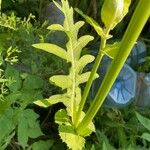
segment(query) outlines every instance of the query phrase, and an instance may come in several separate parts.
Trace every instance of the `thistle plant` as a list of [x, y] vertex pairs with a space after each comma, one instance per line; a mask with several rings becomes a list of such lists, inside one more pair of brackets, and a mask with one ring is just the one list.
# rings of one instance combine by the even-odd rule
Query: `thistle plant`
[[[83, 14], [80, 10], [76, 9], [77, 12], [83, 16], [86, 20], [95, 30], [101, 38], [100, 48], [91, 72], [83, 72], [84, 67], [88, 64], [94, 61], [94, 56], [90, 55], [81, 55], [82, 50], [89, 42], [93, 40], [93, 37], [89, 35], [85, 35], [79, 38], [78, 37], [79, 29], [84, 25], [84, 21], [79, 21], [75, 23], [73, 19], [73, 8], [69, 6], [68, 0], [61, 0], [62, 6], [54, 1], [55, 5], [61, 10], [65, 17], [63, 25], [57, 24], [50, 25], [47, 29], [54, 31], [61, 31], [66, 33], [68, 40], [65, 47], [63, 48], [57, 45], [50, 43], [45, 43], [33, 44], [34, 47], [45, 51], [55, 55], [65, 60], [70, 64], [69, 74], [63, 75], [57, 75], [50, 77], [50, 82], [63, 89], [63, 94], [54, 95], [46, 99], [42, 100], [35, 101], [34, 103], [38, 105], [43, 107], [47, 107], [57, 103], [62, 102], [66, 107], [66, 109], [62, 109], [58, 111], [55, 115], [55, 122], [59, 124], [59, 134], [62, 140], [62, 141], [66, 143], [69, 149], [78, 150], [82, 150], [84, 146], [85, 142], [85, 137], [89, 135], [96, 130], [92, 121], [97, 112], [101, 106], [109, 91], [120, 71], [135, 42], [139, 35], [150, 14], [150, 9], [149, 11], [150, 4], [147, 4], [147, 0], [141, 0], [134, 14], [128, 29], [123, 38], [121, 42], [111, 44], [107, 44], [107, 40], [111, 38], [110, 32], [124, 17], [127, 14], [130, 3], [130, 0], [105, 0], [102, 8], [101, 15], [104, 26], [103, 28], [93, 19]], [[86, 114], [83, 110], [90, 88], [94, 79], [98, 78], [97, 70], [104, 55], [106, 55], [113, 59], [112, 63], [108, 72], [91, 105], [89, 109]], [[84, 83], [87, 82], [87, 83], [82, 95], [80, 85]], [[139, 12], [141, 13], [142, 17], [141, 21], [138, 20]], [[136, 22], [137, 27], [133, 28]], [[134, 32], [133, 36], [130, 32]]]

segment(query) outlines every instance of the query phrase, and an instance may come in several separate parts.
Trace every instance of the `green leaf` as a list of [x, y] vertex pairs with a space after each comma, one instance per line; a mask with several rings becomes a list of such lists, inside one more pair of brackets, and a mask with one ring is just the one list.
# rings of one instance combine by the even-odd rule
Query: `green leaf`
[[12, 81], [13, 82], [8, 82], [7, 85], [10, 90], [14, 92], [14, 91], [18, 91], [21, 87], [22, 86], [22, 82], [19, 72], [13, 67], [14, 66], [8, 65], [5, 71], [5, 76], [7, 79], [11, 79]]
[[58, 24], [54, 24], [50, 25], [47, 29], [55, 31], [65, 31], [64, 27], [62, 25]]
[[59, 125], [59, 134], [60, 136], [63, 141], [64, 142], [65, 142], [70, 149], [75, 150], [82, 150], [84, 146], [85, 142], [85, 139], [81, 136], [77, 135], [74, 128], [71, 124], [69, 120], [70, 120], [67, 114], [68, 113], [64, 111], [66, 110], [61, 110], [57, 112], [55, 116], [56, 123], [60, 124]]
[[20, 119], [22, 120], [19, 121], [18, 130], [17, 135], [18, 133], [18, 141], [20, 145], [24, 148], [27, 146], [28, 138], [28, 122], [27, 121], [24, 117]]
[[53, 2], [57, 7], [59, 9], [63, 12], [63, 10], [60, 4], [56, 2], [53, 0], [52, 0]]
[[78, 60], [80, 58], [81, 52], [84, 47], [91, 41], [95, 38], [94, 37], [89, 35], [85, 35], [81, 37], [78, 39], [76, 46], [75, 44], [73, 52], [74, 50], [75, 52], [75, 56]]
[[52, 148], [54, 141], [52, 140], [48, 140], [46, 141], [40, 141], [33, 143], [30, 147], [30, 149], [35, 150], [50, 150], [48, 149]]
[[13, 131], [15, 128], [15, 126], [13, 122], [14, 111], [11, 109], [7, 109], [9, 110], [6, 110], [4, 114], [0, 115], [0, 146], [2, 144], [4, 139], [8, 137]]
[[36, 138], [42, 135], [44, 134], [41, 132], [41, 131], [39, 123], [37, 120], [39, 117], [39, 115], [34, 112], [34, 111], [30, 109], [27, 109], [23, 111], [24, 115], [24, 116], [27, 120], [28, 126], [28, 137], [32, 138]]
[[102, 28], [100, 26], [94, 19], [86, 15], [80, 10], [77, 8], [74, 9], [89, 23], [95, 30], [99, 36], [105, 37], [105, 35]]
[[148, 133], [143, 133], [141, 137], [149, 142], [150, 142], [150, 134]]
[[[87, 72], [85, 73], [81, 73], [83, 74], [79, 75], [77, 85], [87, 82], [90, 76], [90, 73], [92, 72]], [[97, 73], [94, 78], [95, 79], [99, 77], [99, 75]]]
[[67, 75], [54, 75], [56, 76], [52, 76], [50, 79], [51, 82], [60, 87], [63, 89], [70, 88], [72, 84], [72, 82], [69, 76]]
[[62, 109], [58, 111], [57, 112], [55, 115], [55, 120], [57, 124], [62, 125], [64, 124], [69, 125], [71, 124], [70, 120], [67, 114], [67, 111], [63, 109]]
[[85, 141], [84, 137], [90, 134], [94, 130], [94, 126], [92, 122], [91, 123], [88, 127], [85, 127], [85, 131], [80, 136], [75, 129], [74, 124], [75, 124], [76, 114], [81, 98], [81, 90], [79, 84], [86, 82], [88, 80], [90, 72], [86, 72], [82, 73], [83, 69], [86, 65], [94, 60], [94, 57], [90, 55], [82, 56], [81, 58], [81, 53], [83, 49], [90, 41], [94, 39], [91, 35], [86, 35], [79, 37], [78, 33], [79, 33], [80, 28], [84, 25], [84, 21], [81, 21], [74, 23], [73, 14], [73, 8], [69, 6], [68, 0], [61, 0], [62, 4], [62, 6], [61, 6], [56, 2], [54, 2], [59, 9], [61, 10], [65, 17], [63, 25], [52, 25], [47, 29], [55, 30], [64, 31], [68, 37], [68, 40], [66, 44], [66, 50], [56, 45], [52, 44], [37, 44], [33, 45], [34, 47], [42, 49], [58, 56], [68, 61], [69, 63], [69, 73], [66, 75], [57, 75], [53, 76], [50, 78], [50, 82], [52, 82], [63, 89], [64, 94], [60, 94], [52, 96], [50, 98], [43, 100], [35, 101], [34, 103], [43, 107], [47, 107], [51, 105], [56, 103], [61, 102], [66, 106], [66, 110], [61, 110], [56, 113], [55, 118], [55, 122], [59, 124], [59, 133], [62, 139], [67, 145], [70, 149], [77, 150], [82, 150], [84, 146]]
[[68, 61], [70, 61], [70, 57], [69, 56], [65, 50], [65, 49], [62, 48], [54, 44], [46, 43], [42, 43], [38, 44], [33, 44], [32, 46], [34, 47], [45, 51], [55, 55], [59, 57]]
[[39, 89], [43, 88], [44, 81], [39, 77], [35, 75], [28, 75], [25, 79], [23, 83], [23, 88], [26, 89], [30, 90], [35, 89]]
[[109, 45], [111, 44], [106, 45], [106, 46], [102, 52], [106, 55], [112, 59], [114, 59], [118, 52], [120, 44], [121, 43], [117, 42], [116, 43]]
[[128, 8], [130, 4], [130, 0], [104, 0], [104, 4], [103, 4], [101, 12], [101, 16], [102, 20], [105, 25], [106, 28], [109, 29], [113, 29], [123, 18], [127, 13], [128, 12]]
[[83, 55], [79, 60], [77, 63], [77, 67], [76, 72], [78, 73], [83, 71], [83, 69], [85, 66], [93, 61], [94, 61], [94, 59], [95, 57], [91, 55]]
[[38, 116], [39, 117], [34, 111], [30, 109], [25, 109], [27, 110], [23, 110], [20, 115], [18, 119], [18, 141], [20, 145], [24, 148], [27, 146], [28, 139], [29, 137], [32, 138], [36, 138], [44, 134], [42, 133], [40, 128], [39, 123], [37, 120]]
[[39, 100], [34, 102], [35, 104], [41, 107], [45, 107], [45, 108], [57, 103], [61, 102], [65, 104], [63, 105], [67, 105], [69, 103], [69, 99], [66, 94], [57, 94], [59, 95], [54, 95], [47, 99]]
[[103, 146], [102, 150], [108, 150], [107, 146], [105, 142], [103, 142]]
[[131, 4], [131, 0], [124, 0], [124, 6], [123, 13], [123, 17], [128, 13], [130, 4]]
[[141, 124], [150, 131], [150, 119], [149, 119], [145, 117], [144, 117], [138, 113], [136, 111], [136, 115]]

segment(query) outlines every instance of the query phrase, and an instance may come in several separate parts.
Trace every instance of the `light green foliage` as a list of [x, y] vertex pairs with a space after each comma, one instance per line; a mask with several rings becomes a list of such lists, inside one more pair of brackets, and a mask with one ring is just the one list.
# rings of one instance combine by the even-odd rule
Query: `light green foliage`
[[[64, 90], [66, 90], [63, 94], [55, 95], [46, 100], [36, 101], [35, 103], [39, 105], [44, 107], [60, 102], [64, 103], [66, 107], [65, 115], [64, 116], [64, 111], [59, 111], [56, 115], [55, 119], [56, 121], [59, 125], [59, 132], [61, 137], [63, 141], [67, 143], [68, 147], [74, 150], [80, 150], [83, 148], [85, 141], [84, 136], [88, 136], [93, 130], [94, 132], [94, 126], [91, 121], [91, 124], [87, 127], [85, 127], [85, 132], [80, 135], [80, 133], [76, 133], [75, 127], [74, 127], [76, 116], [77, 111], [81, 100], [81, 93], [80, 84], [87, 82], [90, 75], [90, 72], [86, 72], [82, 73], [83, 69], [86, 65], [94, 60], [94, 57], [90, 55], [85, 55], [81, 57], [81, 52], [84, 47], [92, 40], [93, 40], [93, 36], [85, 35], [79, 38], [78, 37], [78, 33], [80, 28], [83, 26], [84, 22], [80, 21], [76, 23], [74, 23], [73, 16], [73, 10], [69, 5], [67, 0], [62, 0], [62, 5], [61, 7], [58, 3], [54, 2], [57, 6], [63, 13], [65, 17], [64, 23], [63, 26], [57, 24], [53, 25], [52, 25], [47, 29], [54, 30], [64, 31], [68, 37], [68, 41], [66, 44], [66, 49], [64, 49], [56, 45], [52, 44], [44, 43], [36, 44], [32, 45], [36, 48], [39, 48], [50, 53], [54, 54], [59, 57], [63, 59], [64, 59], [71, 64], [70, 70], [68, 75], [57, 75], [50, 77], [50, 81]], [[62, 123], [63, 122], [58, 119], [60, 115], [65, 121]], [[94, 79], [98, 77], [96, 73]], [[80, 119], [81, 120], [82, 119], [84, 115], [82, 115]], [[69, 117], [69, 115], [71, 117], [71, 121]], [[80, 143], [78, 145], [78, 147], [76, 143]]]
[[[150, 119], [147, 118], [143, 116], [136, 112], [136, 115], [141, 124], [149, 131], [150, 131]], [[146, 140], [150, 142], [150, 133], [143, 133], [141, 137]]]
[[38, 44], [33, 45], [35, 44], [32, 45], [35, 47], [43, 50], [56, 55], [57, 56], [66, 60], [69, 61], [69, 57], [70, 58], [66, 51], [62, 48], [54, 44], [43, 43], [42, 45], [40, 44], [36, 45]]
[[121, 43], [117, 42], [113, 44], [107, 44], [106, 46], [102, 51], [104, 54], [113, 59], [114, 59], [118, 52], [120, 44]]
[[75, 128], [73, 127], [68, 115], [67, 116], [67, 112], [64, 110], [60, 110], [56, 113], [55, 118], [56, 123], [60, 124], [59, 125], [59, 134], [61, 138], [63, 141], [63, 142], [67, 143], [67, 146], [73, 150], [82, 150], [82, 147], [83, 149], [85, 143], [85, 139], [81, 136], [77, 134], [76, 133]]
[[[104, 22], [105, 26], [105, 28], [102, 28], [99, 24], [98, 22], [97, 22], [92, 18], [86, 15], [80, 10], [76, 8], [75, 10], [93, 27], [97, 33], [101, 38], [104, 42], [105, 41], [113, 37], [109, 34], [110, 30], [112, 30], [124, 17], [128, 12], [129, 7], [131, 2], [131, 0], [113, 0], [115, 1], [108, 0], [104, 0], [104, 3], [102, 7], [101, 14], [102, 21]], [[101, 50], [103, 54], [104, 54], [113, 59], [115, 59], [114, 58], [118, 51], [120, 43], [115, 43], [111, 45], [103, 45], [100, 49], [99, 54]]]
[[106, 29], [110, 29], [112, 30], [123, 18], [127, 13], [128, 11], [129, 6], [131, 2], [131, 0], [105, 0], [102, 8], [101, 14], [102, 20], [105, 25]]
[[80, 10], [78, 8], [74, 9], [84, 18], [85, 18], [85, 19], [95, 30], [99, 36], [105, 37], [105, 34], [102, 28], [103, 27], [99, 27], [101, 26], [92, 18], [86, 15]]

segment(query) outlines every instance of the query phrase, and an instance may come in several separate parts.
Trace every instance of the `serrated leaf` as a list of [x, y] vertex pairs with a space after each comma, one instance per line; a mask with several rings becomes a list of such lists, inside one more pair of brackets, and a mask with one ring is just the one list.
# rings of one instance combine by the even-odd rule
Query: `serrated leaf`
[[[85, 73], [81, 73], [83, 74], [79, 75], [78, 79], [78, 83], [77, 81], [78, 85], [86, 82], [87, 82], [90, 76], [90, 73], [92, 72], [87, 72]], [[98, 78], [100, 76], [97, 74], [96, 73], [94, 79]]]
[[64, 27], [60, 24], [54, 24], [50, 25], [47, 29], [57, 31], [65, 31]]
[[98, 35], [104, 37], [105, 35], [102, 28], [100, 26], [94, 19], [86, 15], [80, 10], [77, 8], [74, 9], [88, 22], [93, 28], [94, 28]]
[[38, 116], [38, 114], [36, 114], [33, 110], [29, 109], [25, 109], [27, 110], [23, 110], [20, 115], [18, 119], [18, 141], [20, 145], [24, 148], [27, 146], [28, 139], [29, 137], [32, 138], [36, 138], [44, 134], [41, 131], [39, 124], [37, 120]]
[[7, 85], [10, 90], [14, 92], [19, 90], [20, 89], [22, 85], [22, 81], [19, 73], [13, 66], [9, 65], [8, 65], [5, 71], [5, 76], [7, 79], [11, 78], [12, 82], [8, 82]]
[[136, 111], [136, 115], [141, 124], [150, 131], [150, 119], [149, 119], [145, 117], [144, 117], [138, 113]]
[[58, 122], [59, 126], [59, 134], [61, 138], [63, 141], [64, 142], [65, 142], [70, 149], [75, 150], [82, 150], [84, 146], [85, 142], [85, 139], [81, 136], [77, 135], [74, 128], [70, 123], [69, 118], [66, 111], [65, 110], [61, 110], [57, 112], [55, 116], [55, 120], [57, 124]]
[[150, 142], [150, 134], [148, 133], [143, 133], [141, 137], [146, 140]]
[[119, 49], [120, 43], [116, 42], [116, 43], [109, 45], [111, 44], [106, 45], [106, 46], [102, 52], [106, 55], [112, 59], [114, 59], [117, 54]]
[[95, 57], [91, 55], [85, 55], [81, 57], [77, 63], [77, 67], [76, 72], [78, 73], [83, 71], [83, 69], [85, 66], [93, 61], [94, 61], [94, 59]]
[[65, 50], [65, 49], [62, 48], [54, 44], [46, 43], [42, 43], [38, 44], [33, 44], [32, 46], [34, 47], [45, 51], [55, 55], [59, 57], [68, 61], [70, 61], [70, 60], [69, 56]]
[[112, 29], [121, 21], [128, 11], [128, 8], [130, 4], [130, 0], [104, 0], [104, 4], [103, 4], [101, 12], [101, 16], [102, 20], [105, 25], [106, 28], [108, 29]]
[[67, 75], [54, 75], [56, 76], [52, 76], [50, 79], [51, 82], [60, 87], [63, 89], [70, 88], [72, 84], [72, 82], [69, 76]]
[[85, 142], [85, 139], [81, 136], [77, 135], [73, 127], [72, 126], [60, 125], [59, 128], [59, 134], [63, 142], [65, 142], [70, 149], [73, 150], [83, 150]]
[[26, 109], [25, 111], [24, 109], [24, 116], [27, 120], [28, 126], [28, 137], [32, 138], [36, 138], [42, 135], [43, 135], [43, 134], [40, 128], [39, 122], [37, 120], [39, 116], [39, 115], [34, 112], [34, 111], [30, 109]]

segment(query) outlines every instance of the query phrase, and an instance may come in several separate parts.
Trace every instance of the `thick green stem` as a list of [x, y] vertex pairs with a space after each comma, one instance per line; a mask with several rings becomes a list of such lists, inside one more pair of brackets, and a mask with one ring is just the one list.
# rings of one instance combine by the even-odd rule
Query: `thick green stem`
[[77, 117], [75, 122], [75, 126], [77, 126], [79, 122], [79, 117], [80, 119], [81, 113], [82, 111], [87, 98], [89, 92], [93, 81], [94, 79], [94, 77], [98, 69], [100, 63], [103, 57], [103, 53], [100, 51], [105, 48], [106, 42], [106, 41], [107, 40], [103, 39], [102, 38], [99, 51], [94, 64], [92, 70], [88, 81], [84, 90], [81, 102], [80, 103], [79, 108], [77, 113]]
[[127, 29], [125, 33], [120, 46], [119, 51], [117, 55], [113, 61], [103, 81], [101, 86], [98, 91], [98, 92], [85, 116], [77, 128], [77, 132], [81, 135], [85, 128], [85, 126], [86, 128], [95, 116], [99, 109], [102, 105], [106, 97], [110, 90], [125, 62], [133, 47], [143, 28], [150, 15], [150, 0], [140, 0], [134, 13]]

